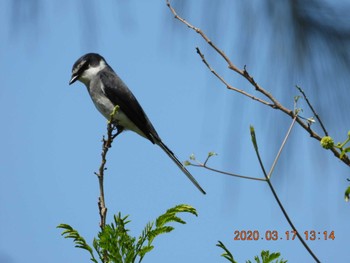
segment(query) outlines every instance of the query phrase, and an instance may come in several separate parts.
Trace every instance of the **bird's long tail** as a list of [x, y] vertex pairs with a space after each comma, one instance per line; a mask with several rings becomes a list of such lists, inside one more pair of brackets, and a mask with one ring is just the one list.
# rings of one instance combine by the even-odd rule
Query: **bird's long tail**
[[156, 142], [165, 152], [175, 163], [189, 179], [203, 194], [207, 194], [206, 193], [199, 184], [196, 180], [185, 167], [178, 159], [175, 155], [163, 142], [159, 141], [160, 142]]

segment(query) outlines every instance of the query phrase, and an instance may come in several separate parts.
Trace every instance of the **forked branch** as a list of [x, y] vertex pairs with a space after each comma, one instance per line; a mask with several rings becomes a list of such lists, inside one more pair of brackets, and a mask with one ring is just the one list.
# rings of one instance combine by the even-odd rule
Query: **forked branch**
[[[200, 28], [196, 27], [178, 15], [175, 9], [170, 5], [170, 0], [166, 0], [166, 3], [175, 18], [184, 24], [189, 28], [199, 34], [216, 52], [227, 64], [228, 68], [245, 78], [254, 88], [257, 92], [261, 94], [266, 99], [259, 98], [253, 95], [246, 91], [236, 88], [231, 85], [218, 73], [212, 68], [206, 59], [204, 55], [198, 47], [196, 49], [198, 54], [203, 62], [210, 71], [213, 74], [229, 89], [239, 93], [247, 97], [263, 104], [270, 107], [281, 111], [293, 119], [297, 115], [294, 111], [288, 108], [283, 105], [270, 93], [259, 85], [249, 73], [245, 65], [243, 69], [239, 69], [222, 50], [215, 45], [209, 38]], [[309, 121], [299, 116], [297, 116], [295, 120], [311, 137], [316, 139], [320, 142], [323, 136], [319, 135], [316, 131], [312, 129]], [[348, 166], [350, 166], [350, 158], [346, 155], [341, 155], [341, 151], [335, 147], [333, 147], [329, 150], [331, 150], [335, 156]], [[311, 109], [319, 121], [322, 128], [326, 136], [328, 134], [323, 124], [318, 115], [310, 103], [307, 99], [305, 93], [301, 90], [299, 90], [307, 101], [308, 105]]]

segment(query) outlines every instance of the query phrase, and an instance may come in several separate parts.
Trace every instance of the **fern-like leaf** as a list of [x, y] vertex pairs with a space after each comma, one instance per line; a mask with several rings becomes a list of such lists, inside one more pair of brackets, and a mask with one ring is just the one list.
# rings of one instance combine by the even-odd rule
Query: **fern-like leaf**
[[232, 254], [231, 253], [225, 246], [221, 241], [218, 241], [218, 244], [215, 245], [223, 249], [224, 251], [223, 255], [222, 253], [221, 256], [225, 258], [232, 263], [237, 263], [234, 259]]
[[[101, 262], [116, 263], [135, 263], [137, 259], [140, 263], [147, 253], [153, 250], [154, 246], [152, 244], [153, 240], [159, 235], [173, 231], [175, 227], [167, 225], [167, 223], [174, 222], [182, 224], [186, 223], [184, 220], [177, 216], [178, 213], [184, 212], [193, 214], [197, 216], [196, 210], [192, 207], [188, 205], [178, 205], [168, 210], [156, 219], [156, 223], [152, 222], [148, 223], [137, 240], [137, 243], [136, 238], [129, 235], [129, 229], [126, 228], [129, 221], [128, 216], [122, 217], [120, 213], [114, 216], [114, 221], [110, 224], [105, 225], [103, 229], [98, 233], [98, 237], [93, 240], [93, 247], [98, 255]], [[73, 239], [76, 247], [88, 250], [94, 263], [98, 263], [93, 254], [92, 247], [88, 246], [84, 238], [79, 235], [79, 233], [70, 226], [65, 224], [62, 224], [57, 227], [64, 229], [62, 234], [65, 238], [69, 238]]]
[[183, 224], [187, 223], [180, 218], [175, 215], [178, 213], [190, 213], [195, 215], [198, 216], [197, 211], [192, 206], [184, 204], [181, 204], [167, 210], [163, 215], [159, 216], [156, 220], [156, 227], [161, 227], [170, 222], [177, 222]]
[[97, 263], [99, 262], [95, 259], [92, 248], [86, 243], [85, 239], [81, 236], [80, 235], [77, 230], [73, 229], [70, 225], [66, 224], [61, 224], [56, 227], [59, 228], [64, 229], [64, 230], [61, 235], [65, 237], [63, 238], [68, 238], [73, 239], [74, 244], [75, 242], [75, 247], [80, 248], [86, 250], [90, 253], [91, 258], [89, 259], [93, 262]]
[[[266, 251], [263, 250], [261, 253], [261, 262], [259, 256], [255, 256], [254, 258], [256, 262], [257, 263], [285, 263], [288, 261], [282, 259], [278, 260], [279, 256], [280, 258], [280, 253], [278, 252], [269, 254], [271, 253], [268, 250]], [[251, 261], [247, 261], [247, 263], [251, 263]]]

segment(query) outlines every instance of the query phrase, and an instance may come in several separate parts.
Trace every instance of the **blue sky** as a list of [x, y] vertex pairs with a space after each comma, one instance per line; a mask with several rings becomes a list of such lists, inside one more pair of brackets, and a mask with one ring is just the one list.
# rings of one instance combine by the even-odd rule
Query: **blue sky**
[[[6, 263], [37, 262], [88, 262], [88, 253], [74, 248], [72, 242], [63, 238], [56, 226], [66, 222], [76, 228], [90, 243], [99, 230], [99, 218], [97, 205], [98, 181], [94, 173], [99, 167], [102, 135], [106, 132], [106, 121], [93, 106], [85, 87], [80, 83], [68, 86], [73, 63], [86, 52], [99, 52], [133, 91], [165, 143], [184, 161], [193, 153], [202, 161], [210, 150], [220, 154], [210, 162], [217, 168], [247, 175], [260, 176], [260, 169], [250, 142], [249, 125], [255, 126], [263, 159], [269, 168], [291, 121], [275, 111], [263, 107], [225, 89], [207, 70], [195, 52], [195, 47], [199, 45], [213, 63], [238, 88], [248, 88], [247, 82], [235, 75], [230, 74], [199, 37], [174, 19], [163, 1], [130, 1], [129, 5], [111, 1], [98, 4], [92, 1], [95, 17], [78, 1], [46, 1], [36, 27], [23, 18], [25, 26], [15, 28], [11, 23], [8, 0], [0, 3], [1, 34], [0, 51], [0, 75], [2, 82], [0, 93], [2, 128], [0, 132], [0, 210], [0, 261]], [[129, 214], [131, 234], [138, 236], [146, 224], [174, 205], [184, 203], [194, 206], [199, 214], [198, 218], [185, 215], [186, 225], [176, 226], [175, 231], [156, 240], [154, 249], [143, 262], [226, 262], [219, 255], [223, 252], [214, 245], [221, 239], [239, 262], [251, 259], [262, 250], [279, 251], [290, 262], [314, 262], [298, 241], [233, 241], [235, 230], [257, 230], [262, 234], [269, 230], [277, 230], [281, 236], [290, 229], [266, 184], [227, 177], [190, 167], [191, 171], [207, 192], [206, 196], [201, 195], [172, 162], [157, 146], [131, 132], [127, 132], [118, 137], [109, 153], [105, 182], [106, 199], [109, 223], [115, 213]], [[345, 178], [349, 175], [348, 168], [325, 151], [297, 126], [291, 134], [292, 143], [288, 142], [272, 181], [286, 209], [299, 231], [335, 231], [335, 240], [308, 241], [309, 245], [322, 262], [350, 261], [346, 245], [349, 229], [349, 205], [343, 201], [343, 192], [346, 186]], [[269, 61], [256, 48], [257, 62], [250, 66], [256, 80], [269, 73], [263, 66]], [[189, 19], [205, 30], [210, 27], [198, 13], [192, 13]], [[229, 53], [240, 68], [246, 63], [244, 54]], [[213, 37], [225, 50], [232, 46], [220, 36], [220, 30]], [[96, 23], [96, 27], [86, 28], [86, 19]], [[272, 83], [264, 82], [272, 91], [277, 88]], [[289, 83], [283, 88], [291, 90], [296, 83]], [[303, 85], [303, 77], [298, 84]]]

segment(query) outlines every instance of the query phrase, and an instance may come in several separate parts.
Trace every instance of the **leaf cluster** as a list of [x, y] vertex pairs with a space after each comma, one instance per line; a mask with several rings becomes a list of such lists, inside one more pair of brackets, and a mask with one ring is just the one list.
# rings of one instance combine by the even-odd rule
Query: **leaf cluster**
[[72, 239], [75, 244], [75, 247], [83, 249], [89, 252], [91, 261], [95, 263], [111, 263], [115, 262], [122, 263], [128, 263], [141, 262], [147, 253], [153, 250], [153, 242], [157, 236], [173, 231], [174, 227], [168, 224], [174, 222], [182, 224], [186, 224], [186, 222], [177, 215], [180, 213], [189, 213], [198, 216], [197, 212], [192, 206], [181, 204], [169, 209], [163, 214], [158, 217], [155, 222], [148, 222], [140, 236], [137, 238], [130, 235], [127, 226], [130, 222], [127, 216], [122, 217], [121, 212], [114, 216], [114, 220], [111, 224], [107, 224], [98, 234], [98, 237], [93, 239], [93, 247], [100, 261], [96, 259], [93, 249], [87, 243], [83, 237], [77, 231], [67, 224], [61, 224], [56, 227], [63, 229], [62, 236]]
[[[268, 250], [266, 251], [263, 250], [261, 253], [261, 258], [260, 260], [259, 256], [255, 256], [254, 259], [256, 263], [285, 263], [288, 261], [287, 260], [280, 259], [279, 261], [280, 253], [270, 253]], [[233, 263], [237, 263], [231, 253], [221, 241], [218, 241], [218, 244], [216, 245], [224, 250], [224, 253], [220, 255], [225, 258], [230, 262]], [[247, 259], [246, 263], [252, 263], [252, 261], [248, 260]]]

